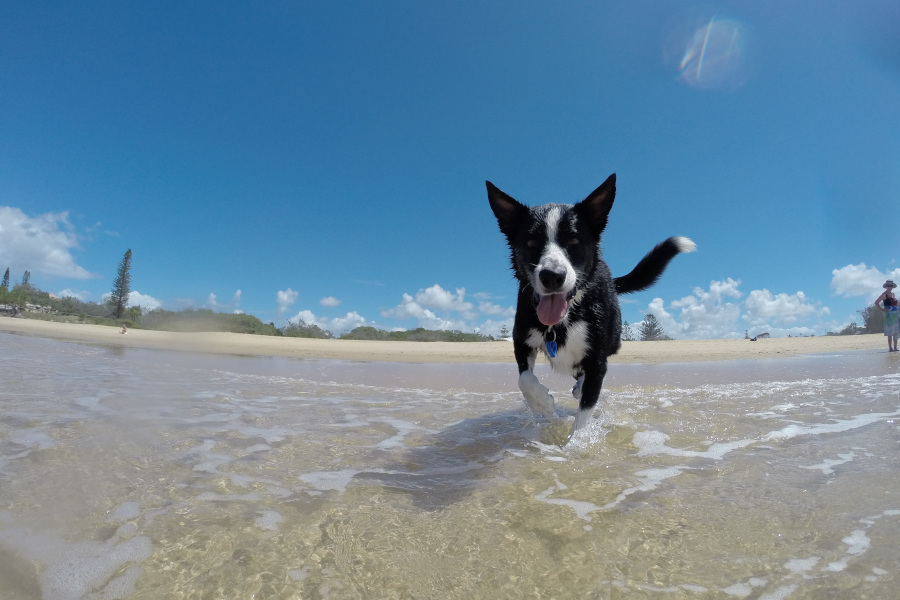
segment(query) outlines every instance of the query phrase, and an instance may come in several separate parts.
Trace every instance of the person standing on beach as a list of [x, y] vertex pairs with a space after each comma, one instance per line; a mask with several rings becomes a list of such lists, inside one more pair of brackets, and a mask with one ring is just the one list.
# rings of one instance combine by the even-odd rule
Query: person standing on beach
[[900, 337], [900, 310], [898, 310], [898, 301], [892, 290], [898, 286], [891, 280], [887, 280], [883, 286], [886, 290], [875, 300], [875, 306], [884, 312], [884, 334], [888, 339], [889, 352], [894, 352], [898, 351], [898, 337]]

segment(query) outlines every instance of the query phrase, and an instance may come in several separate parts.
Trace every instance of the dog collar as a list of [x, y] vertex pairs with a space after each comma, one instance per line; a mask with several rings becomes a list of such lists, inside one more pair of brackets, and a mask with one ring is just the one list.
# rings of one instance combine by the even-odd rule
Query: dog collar
[[[550, 327], [545, 335], [546, 349], [548, 354], [552, 359], [556, 356], [558, 350], [558, 346], [556, 340], [556, 333], [554, 327]], [[552, 338], [548, 340], [548, 336], [552, 333]]]

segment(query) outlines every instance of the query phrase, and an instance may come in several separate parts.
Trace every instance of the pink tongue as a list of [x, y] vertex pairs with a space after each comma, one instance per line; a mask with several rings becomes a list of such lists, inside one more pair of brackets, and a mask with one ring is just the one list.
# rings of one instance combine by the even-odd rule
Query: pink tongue
[[555, 325], [565, 316], [567, 309], [567, 302], [565, 294], [542, 295], [536, 309], [538, 317], [542, 324], [549, 326]]

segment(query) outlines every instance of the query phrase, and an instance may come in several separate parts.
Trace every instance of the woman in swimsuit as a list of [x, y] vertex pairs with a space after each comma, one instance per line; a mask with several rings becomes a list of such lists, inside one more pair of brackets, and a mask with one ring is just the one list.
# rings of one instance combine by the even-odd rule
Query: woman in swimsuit
[[878, 298], [875, 302], [875, 306], [884, 312], [884, 334], [888, 339], [889, 352], [894, 352], [898, 351], [897, 343], [900, 336], [900, 310], [898, 310], [898, 301], [892, 290], [898, 286], [891, 280], [887, 280], [883, 286], [885, 290]]

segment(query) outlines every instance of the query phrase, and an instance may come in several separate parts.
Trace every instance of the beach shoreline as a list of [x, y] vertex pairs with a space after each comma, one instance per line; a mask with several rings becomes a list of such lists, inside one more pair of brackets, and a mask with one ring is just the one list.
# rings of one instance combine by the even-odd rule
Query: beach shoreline
[[[118, 327], [96, 325], [64, 323], [18, 318], [0, 318], [0, 333], [20, 334], [77, 343], [124, 347], [239, 356], [273, 356], [303, 359], [343, 360], [365, 362], [446, 363], [514, 363], [512, 343], [507, 341], [485, 342], [422, 342], [313, 339], [213, 332], [195, 332], [189, 333], [134, 329], [123, 335]], [[745, 339], [677, 340], [646, 342], [624, 342], [621, 351], [609, 359], [612, 364], [640, 363], [644, 364], [772, 358], [851, 351], [882, 349], [884, 337], [879, 334], [849, 336], [831, 336], [761, 339], [755, 342]]]

